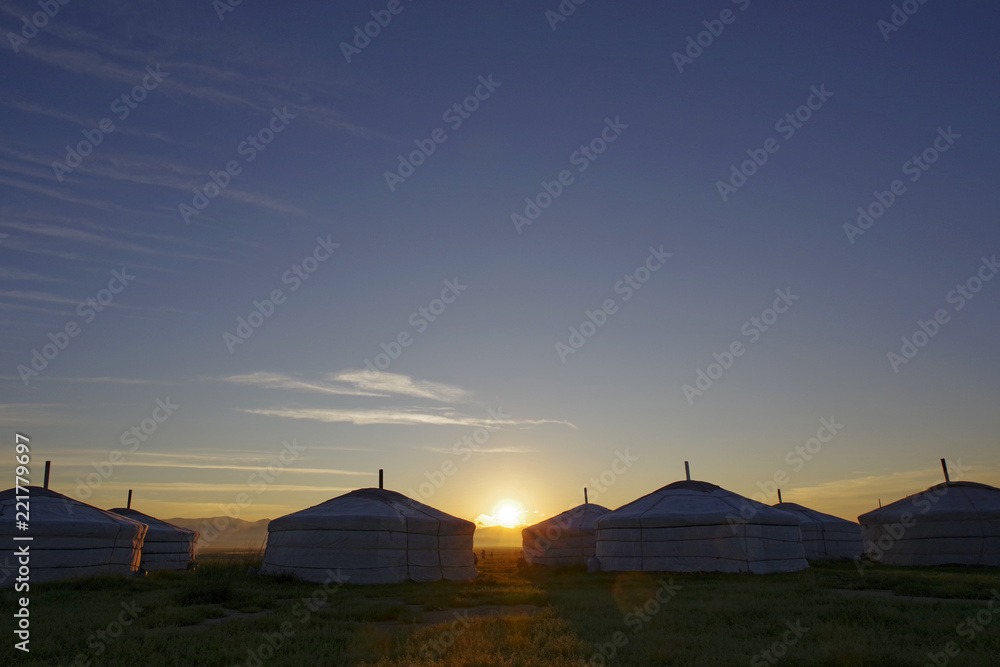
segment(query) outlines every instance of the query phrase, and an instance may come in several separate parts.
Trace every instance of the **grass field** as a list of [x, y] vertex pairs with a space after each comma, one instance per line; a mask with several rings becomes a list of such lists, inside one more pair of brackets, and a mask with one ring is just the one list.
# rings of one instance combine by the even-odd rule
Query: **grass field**
[[[13, 650], [10, 629], [3, 664], [171, 666], [262, 665], [358, 665], [388, 667], [437, 664], [559, 667], [571, 665], [742, 665], [891, 666], [936, 664], [997, 666], [1000, 662], [1000, 571], [968, 568], [906, 569], [874, 566], [860, 575], [852, 564], [832, 564], [793, 574], [762, 576], [753, 575], [553, 572], [517, 569], [515, 552], [496, 549], [496, 556], [479, 563], [480, 578], [473, 582], [380, 586], [320, 585], [249, 574], [255, 555], [204, 555], [196, 571], [127, 578], [103, 578], [31, 587], [31, 654]], [[7, 625], [16, 594], [6, 589], [1, 595]]]

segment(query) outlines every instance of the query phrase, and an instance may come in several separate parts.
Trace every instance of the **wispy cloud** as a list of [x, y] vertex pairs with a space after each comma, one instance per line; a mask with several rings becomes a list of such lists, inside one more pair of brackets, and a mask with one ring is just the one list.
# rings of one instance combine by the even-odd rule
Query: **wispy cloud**
[[[223, 465], [197, 464], [181, 462], [140, 462], [126, 461], [120, 465], [124, 467], [176, 468], [181, 469], [212, 470], [227, 470], [260, 471], [267, 465], [265, 464], [254, 466], [227, 464]], [[282, 472], [312, 473], [321, 474], [355, 476], [365, 476], [372, 475], [371, 471], [354, 471], [338, 469], [312, 468], [295, 468], [284, 466]]]
[[362, 391], [350, 386], [299, 379], [289, 375], [278, 373], [256, 372], [248, 374], [230, 376], [222, 379], [224, 382], [254, 386], [267, 389], [277, 389], [318, 393], [325, 394], [376, 397], [383, 397], [387, 394]]
[[469, 392], [456, 386], [435, 382], [415, 380], [408, 376], [400, 374], [380, 372], [376, 373], [359, 370], [347, 370], [334, 375], [332, 379], [336, 381], [352, 383], [363, 390], [387, 394], [408, 396], [418, 398], [425, 398], [441, 402], [450, 403], [458, 402], [470, 398]]
[[400, 374], [379, 372], [373, 374], [358, 369], [326, 374], [322, 380], [305, 379], [281, 373], [257, 372], [221, 378], [225, 382], [255, 386], [268, 389], [277, 389], [325, 394], [384, 398], [398, 396], [427, 399], [444, 403], [458, 403], [471, 397], [470, 392], [456, 386], [435, 382], [419, 380]]
[[358, 425], [386, 424], [393, 425], [454, 425], [458, 426], [495, 428], [502, 427], [521, 427], [538, 426], [547, 424], [560, 425], [576, 428], [570, 421], [542, 419], [529, 420], [481, 418], [450, 411], [444, 412], [431, 412], [418, 408], [359, 409], [282, 408], [271, 409], [241, 409], [245, 413], [294, 419], [302, 419], [328, 423], [350, 423]]
[[[526, 454], [539, 453], [541, 450], [524, 448], [506, 447], [486, 448], [480, 447], [475, 450], [477, 455], [480, 454]], [[427, 448], [427, 451], [438, 454], [452, 455], [456, 453], [452, 448], [442, 448], [436, 447], [434, 448]], [[568, 424], [567, 421], [562, 423]]]

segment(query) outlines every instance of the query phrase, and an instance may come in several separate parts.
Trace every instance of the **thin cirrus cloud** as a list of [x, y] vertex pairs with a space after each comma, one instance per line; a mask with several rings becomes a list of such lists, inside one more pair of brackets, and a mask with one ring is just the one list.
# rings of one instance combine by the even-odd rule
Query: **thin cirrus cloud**
[[352, 383], [362, 390], [376, 392], [386, 395], [400, 395], [433, 400], [448, 403], [458, 402], [469, 398], [469, 392], [458, 387], [441, 383], [426, 381], [416, 381], [405, 375], [381, 372], [375, 373], [359, 370], [346, 370], [331, 377], [334, 381]]
[[576, 429], [575, 425], [568, 421], [544, 419], [500, 419], [476, 417], [455, 412], [432, 413], [416, 408], [376, 409], [349, 409], [293, 408], [289, 407], [268, 409], [241, 409], [245, 413], [294, 419], [302, 419], [330, 423], [350, 423], [358, 425], [388, 424], [393, 425], [452, 425], [489, 428], [538, 426], [547, 424], [562, 425]]
[[254, 386], [266, 389], [276, 389], [325, 394], [376, 397], [384, 397], [386, 394], [363, 391], [351, 386], [319, 381], [299, 379], [286, 374], [262, 372], [230, 376], [221, 380], [230, 383]]
[[[382, 398], [404, 397], [433, 400], [441, 403], [454, 404], [469, 400], [472, 396], [470, 391], [443, 383], [419, 380], [401, 374], [355, 370], [346, 370], [326, 375], [324, 381], [306, 380], [283, 374], [262, 372], [226, 377], [222, 381], [264, 388], [327, 394]], [[515, 419], [503, 417], [478, 417], [465, 414], [443, 407], [316, 408], [283, 406], [279, 407], [239, 409], [244, 413], [291, 419], [301, 419], [327, 423], [349, 423], [357, 425], [455, 425], [471, 427], [529, 427], [550, 424], [564, 425], [576, 429], [575, 425], [567, 421], [544, 419]]]
[[372, 374], [368, 371], [347, 370], [337, 373], [326, 374], [323, 380], [303, 379], [281, 373], [259, 372], [222, 378], [224, 382], [256, 386], [267, 389], [279, 389], [326, 394], [369, 397], [381, 397], [402, 396], [427, 399], [445, 403], [453, 403], [469, 398], [469, 391], [443, 383], [417, 380], [405, 375], [381, 372]]

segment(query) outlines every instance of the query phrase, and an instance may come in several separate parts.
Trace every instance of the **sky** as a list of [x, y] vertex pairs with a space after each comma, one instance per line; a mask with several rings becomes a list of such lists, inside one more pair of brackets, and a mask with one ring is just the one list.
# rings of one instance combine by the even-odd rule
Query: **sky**
[[385, 480], [385, 486], [462, 518], [495, 515], [503, 501], [516, 503], [528, 522], [590, 500], [613, 509], [681, 478], [688, 460], [693, 477], [772, 504], [782, 498], [849, 518], [942, 481], [939, 459], [947, 458], [952, 477], [1000, 486], [997, 334], [1000, 312], [997, 158], [1000, 151], [995, 3], [783, 2], [503, 2], [449, 3], [71, 2], [0, 1], [4, 50], [0, 94], [0, 416], [13, 465], [15, 432], [31, 438], [31, 483], [42, 484], [42, 461], [53, 461], [51, 488], [103, 508], [122, 506], [131, 488], [134, 508], [161, 517], [273, 518]]

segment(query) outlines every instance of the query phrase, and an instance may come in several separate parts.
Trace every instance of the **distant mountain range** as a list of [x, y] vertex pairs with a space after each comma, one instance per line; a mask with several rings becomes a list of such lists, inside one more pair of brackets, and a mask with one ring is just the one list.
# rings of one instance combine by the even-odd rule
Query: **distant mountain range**
[[251, 522], [226, 516], [195, 519], [177, 518], [167, 519], [169, 523], [200, 532], [196, 551], [212, 550], [241, 551], [262, 549], [266, 541], [269, 518]]
[[[200, 534], [196, 550], [223, 550], [227, 551], [240, 550], [261, 550], [266, 542], [269, 519], [250, 521], [221, 516], [217, 517], [195, 519], [181, 518], [173, 518], [166, 521], [178, 526], [198, 531]], [[476, 549], [496, 547], [521, 547], [521, 528], [498, 527], [477, 527], [474, 538], [474, 545]]]

